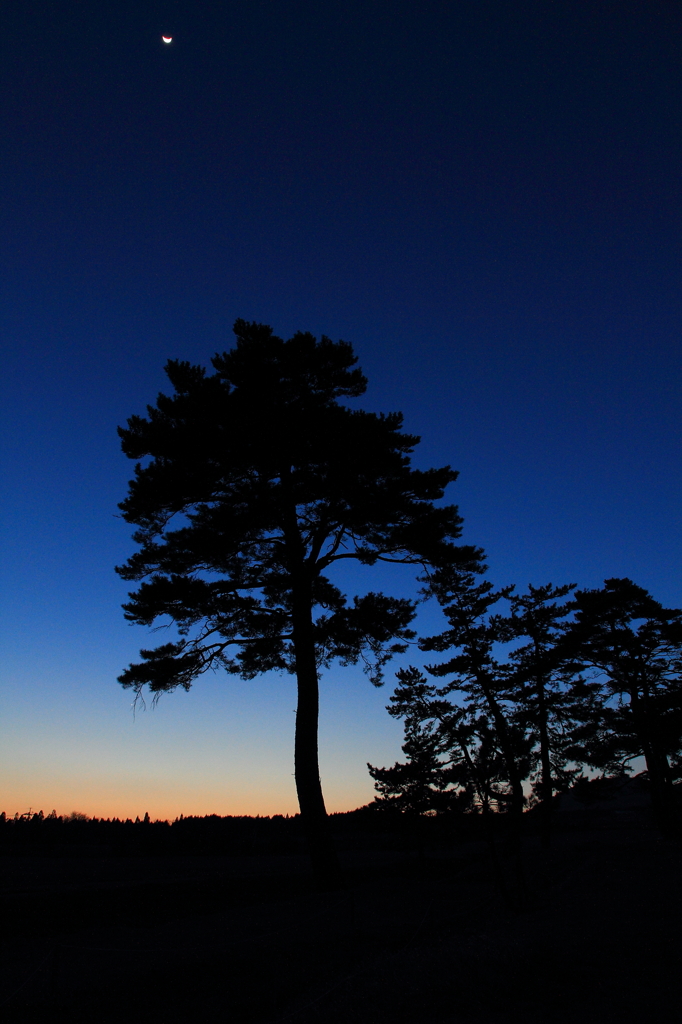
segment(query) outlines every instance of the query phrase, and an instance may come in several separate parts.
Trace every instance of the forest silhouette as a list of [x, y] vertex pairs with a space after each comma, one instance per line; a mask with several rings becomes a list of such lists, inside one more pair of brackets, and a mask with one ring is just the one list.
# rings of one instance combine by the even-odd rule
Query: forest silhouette
[[[236, 347], [212, 359], [213, 371], [174, 360], [165, 368], [173, 390], [119, 431], [124, 453], [138, 464], [121, 509], [139, 547], [118, 573], [138, 586], [124, 607], [126, 619], [139, 625], [172, 622], [176, 636], [128, 667], [118, 680], [140, 698], [190, 686], [208, 668], [250, 678], [271, 670], [291, 672], [298, 684], [294, 763], [300, 815], [180, 817], [173, 822], [34, 813], [0, 814], [6, 932], [3, 996], [8, 1021], [66, 1014], [72, 1020], [187, 1021], [394, 1021], [625, 1021], [666, 1014], [675, 980], [682, 754], [682, 610], [666, 608], [630, 579], [612, 578], [595, 590], [565, 584], [496, 589], [487, 580], [483, 549], [458, 543], [463, 521], [444, 493], [458, 475], [449, 466], [417, 471], [410, 460], [419, 438], [403, 432], [400, 413], [373, 414], [341, 403], [361, 396], [367, 387], [350, 345], [299, 332], [286, 342], [264, 325], [236, 321]], [[364, 667], [371, 683], [380, 685], [390, 658], [405, 654], [411, 642], [434, 659], [423, 668], [400, 667], [387, 711], [405, 724], [404, 760], [390, 767], [368, 766], [378, 794], [371, 804], [343, 814], [326, 814], [318, 763], [319, 674], [333, 662]], [[442, 632], [421, 638], [412, 629], [418, 602], [371, 591], [349, 599], [332, 581], [334, 564], [350, 559], [370, 575], [377, 563], [412, 565], [421, 598], [436, 601], [444, 613]]]

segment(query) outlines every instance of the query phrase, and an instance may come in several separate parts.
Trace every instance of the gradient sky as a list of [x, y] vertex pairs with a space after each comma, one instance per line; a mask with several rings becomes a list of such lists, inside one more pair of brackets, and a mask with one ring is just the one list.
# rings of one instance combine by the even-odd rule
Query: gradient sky
[[[180, 813], [293, 813], [294, 680], [274, 675], [250, 682], [210, 675], [137, 716], [116, 677], [151, 637], [124, 622], [120, 607], [128, 587], [112, 572], [133, 551], [129, 527], [115, 516], [132, 468], [120, 451], [115, 428], [157, 396], [167, 357], [203, 362], [231, 345], [235, 317], [270, 323], [284, 337], [299, 329], [351, 341], [370, 380], [366, 408], [404, 411], [407, 430], [423, 435], [417, 465], [452, 464], [462, 474], [450, 492], [465, 518], [464, 540], [485, 546], [494, 582], [599, 584], [607, 576], [629, 576], [667, 604], [682, 605], [680, 518], [680, 399], [682, 108], [682, 8], [678, 2], [441, 0], [188, 0], [160, 3], [143, 0], [3, 0], [0, 10], [0, 197], [3, 489], [2, 687], [0, 697], [0, 809], [172, 817]], [[390, 764], [399, 756], [402, 729], [384, 711], [392, 684], [375, 691], [359, 671], [335, 668], [322, 684], [321, 769], [329, 810], [349, 810], [374, 796], [365, 763]], [[348, 577], [348, 587], [409, 593], [411, 581], [402, 570]], [[424, 610], [424, 629], [438, 629], [438, 611]]]

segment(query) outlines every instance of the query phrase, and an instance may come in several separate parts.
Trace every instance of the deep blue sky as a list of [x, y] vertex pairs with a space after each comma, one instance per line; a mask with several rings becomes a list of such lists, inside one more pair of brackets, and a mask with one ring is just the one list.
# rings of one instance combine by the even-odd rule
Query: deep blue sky
[[[5, 0], [0, 8], [0, 201], [4, 551], [2, 737], [5, 810], [62, 802], [59, 809], [114, 813], [295, 810], [291, 757], [293, 682], [276, 678], [256, 683], [207, 679], [134, 721], [116, 676], [150, 637], [124, 623], [119, 608], [126, 589], [112, 569], [132, 552], [128, 527], [114, 517], [132, 468], [119, 452], [115, 427], [156, 397], [168, 356], [204, 362], [229, 345], [235, 317], [265, 321], [285, 336], [300, 328], [351, 341], [370, 380], [367, 407], [405, 412], [407, 429], [422, 435], [418, 464], [450, 463], [462, 473], [451, 494], [466, 518], [465, 540], [485, 546], [496, 582], [598, 584], [607, 576], [628, 575], [668, 603], [680, 606], [680, 400], [682, 108], [682, 7], [676, 2], [329, 1], [113, 2]], [[372, 798], [364, 761], [389, 764], [399, 753], [400, 728], [382, 711], [388, 697], [354, 673], [337, 669], [323, 684], [322, 776], [334, 810]]]

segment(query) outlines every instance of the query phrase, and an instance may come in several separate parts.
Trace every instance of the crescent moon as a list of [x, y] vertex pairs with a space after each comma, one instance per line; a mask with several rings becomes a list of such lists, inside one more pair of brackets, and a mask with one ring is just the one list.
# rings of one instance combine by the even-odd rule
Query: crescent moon
[[162, 36], [162, 38], [163, 42], [167, 44], [171, 43], [172, 39], [172, 37], [170, 37]]

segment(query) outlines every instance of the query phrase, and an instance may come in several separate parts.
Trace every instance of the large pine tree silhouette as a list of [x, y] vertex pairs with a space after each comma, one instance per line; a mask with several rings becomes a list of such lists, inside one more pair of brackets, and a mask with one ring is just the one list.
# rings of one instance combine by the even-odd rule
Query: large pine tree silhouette
[[422, 471], [411, 468], [410, 455], [420, 438], [401, 432], [402, 416], [351, 409], [339, 400], [360, 397], [367, 387], [350, 345], [300, 332], [285, 342], [267, 326], [238, 320], [235, 325], [236, 347], [212, 358], [213, 373], [185, 362], [170, 361], [165, 368], [175, 393], [159, 396], [145, 418], [134, 415], [120, 432], [124, 454], [140, 461], [121, 509], [125, 520], [135, 525], [138, 550], [118, 571], [123, 578], [140, 584], [124, 608], [129, 621], [149, 626], [164, 618], [177, 626], [178, 638], [147, 651], [118, 678], [124, 686], [158, 693], [190, 685], [204, 670], [219, 667], [248, 679], [274, 668], [295, 673], [298, 687], [295, 745], [295, 780], [315, 871], [322, 882], [334, 885], [339, 869], [330, 839], [318, 765], [318, 672], [336, 658], [346, 665], [362, 660], [372, 681], [379, 684], [384, 663], [412, 638], [413, 602], [372, 592], [348, 600], [328, 575], [336, 563], [350, 560], [369, 567], [378, 561], [431, 566], [445, 563], [468, 564], [481, 556], [475, 548], [455, 546], [462, 524], [456, 506], [436, 504], [457, 474], [448, 467]]

